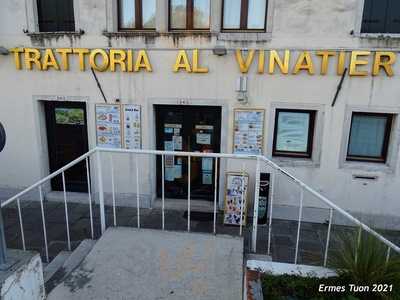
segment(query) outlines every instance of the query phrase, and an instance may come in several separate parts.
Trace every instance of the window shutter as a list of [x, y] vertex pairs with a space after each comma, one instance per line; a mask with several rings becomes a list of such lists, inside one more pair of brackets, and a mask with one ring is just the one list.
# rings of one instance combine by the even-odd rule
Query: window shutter
[[42, 32], [50, 32], [57, 31], [57, 27], [56, 16], [57, 10], [56, 1], [48, 0], [38, 0], [37, 4], [38, 4], [39, 29]]
[[388, 6], [388, 10], [386, 22], [386, 32], [389, 33], [400, 33], [400, 1], [398, 0], [389, 0]]
[[75, 31], [74, 20], [73, 0], [37, 0], [38, 7], [39, 27], [40, 32]]
[[74, 11], [73, 6], [73, 0], [56, 0], [57, 4], [57, 22], [58, 30], [56, 31], [75, 31]]
[[[361, 32], [364, 33], [386, 33], [386, 17], [388, 6], [390, 0], [365, 0], [363, 16]], [[396, 0], [392, 1], [395, 2]]]

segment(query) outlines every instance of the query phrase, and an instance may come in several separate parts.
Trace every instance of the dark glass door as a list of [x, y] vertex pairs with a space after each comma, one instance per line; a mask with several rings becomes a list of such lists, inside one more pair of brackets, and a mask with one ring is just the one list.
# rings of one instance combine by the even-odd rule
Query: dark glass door
[[[74, 160], [88, 151], [87, 123], [86, 112], [86, 107], [85, 103], [79, 102], [60, 102], [45, 102], [46, 125], [47, 129], [48, 147], [49, 156], [50, 172], [54, 172]], [[70, 168], [65, 172], [66, 186], [67, 191], [82, 192], [87, 192], [87, 178], [86, 165], [85, 160]], [[52, 189], [56, 191], [63, 191], [62, 179], [61, 175], [54, 178], [51, 182]]]
[[[184, 151], [191, 152], [220, 153], [221, 121], [221, 107], [207, 106], [182, 106], [156, 105], [156, 138], [157, 150]], [[210, 158], [191, 157], [191, 198], [195, 199], [214, 200], [215, 168], [215, 160]], [[188, 161], [187, 157], [173, 156], [165, 156], [165, 197], [170, 198], [178, 198], [186, 199], [188, 194]], [[161, 157], [157, 158], [157, 194], [161, 198], [161, 184], [162, 180]]]

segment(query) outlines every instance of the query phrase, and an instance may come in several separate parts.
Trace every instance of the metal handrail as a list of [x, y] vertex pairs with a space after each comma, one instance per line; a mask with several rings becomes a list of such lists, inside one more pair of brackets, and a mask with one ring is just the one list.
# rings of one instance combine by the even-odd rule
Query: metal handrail
[[[260, 155], [229, 154], [221, 153], [184, 152], [156, 150], [128, 149], [112, 149], [96, 147], [71, 162], [58, 170], [54, 172], [0, 204], [3, 207], [17, 200], [24, 195], [34, 189], [67, 170], [78, 163], [86, 159], [95, 153], [99, 154], [100, 152], [121, 153], [150, 154], [163, 156], [167, 155], [176, 156], [199, 157], [238, 159], [248, 159], [257, 160], [257, 165], [258, 165], [260, 160], [262, 160], [274, 169], [286, 176], [295, 183], [303, 190], [307, 191], [354, 223], [367, 232], [373, 235], [383, 243], [396, 252], [400, 254], [400, 247], [391, 242], [362, 222], [335, 204], [327, 198], [282, 168], [271, 160], [264, 156]], [[257, 172], [259, 172], [259, 165], [257, 167]], [[329, 233], [328, 235], [327, 245], [329, 241]], [[104, 223], [102, 227], [106, 227]]]

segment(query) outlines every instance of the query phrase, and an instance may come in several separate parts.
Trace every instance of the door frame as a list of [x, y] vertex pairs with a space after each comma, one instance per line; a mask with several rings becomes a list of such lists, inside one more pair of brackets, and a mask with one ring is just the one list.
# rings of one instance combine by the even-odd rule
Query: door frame
[[[228, 153], [228, 139], [230, 135], [221, 133], [229, 131], [229, 113], [231, 109], [231, 102], [227, 99], [215, 99], [193, 98], [181, 99], [183, 98], [148, 98], [147, 101], [147, 119], [142, 123], [147, 124], [148, 132], [147, 136], [144, 136], [144, 145], [148, 144], [150, 149], [156, 149], [156, 113], [154, 105], [199, 106], [217, 106], [221, 107], [221, 126], [220, 153]], [[224, 172], [220, 171], [226, 169], [227, 161], [226, 159], [223, 160], [218, 163], [219, 173], [219, 180], [218, 185], [219, 189], [218, 194], [218, 208], [224, 208], [224, 184], [225, 179]], [[156, 171], [157, 165], [155, 156], [150, 161], [150, 169], [154, 171], [150, 172], [149, 181], [152, 187], [151, 196], [151, 207], [157, 198], [156, 185], [157, 184]]]
[[[94, 108], [89, 103], [89, 97], [83, 96], [46, 95], [33, 95], [32, 98], [33, 103], [34, 131], [36, 134], [38, 142], [36, 146], [36, 160], [38, 163], [38, 178], [44, 178], [50, 174], [49, 153], [48, 148], [47, 129], [46, 125], [45, 108], [44, 102], [50, 101], [69, 102], [80, 102], [85, 104], [86, 109], [88, 144], [88, 148], [92, 149], [95, 144], [95, 141], [92, 137], [95, 130], [91, 117], [94, 112]], [[46, 193], [52, 191], [50, 182], [46, 182], [43, 186], [43, 191]], [[95, 174], [94, 164], [90, 164], [90, 174]], [[95, 176], [90, 179], [92, 190], [96, 180]]]

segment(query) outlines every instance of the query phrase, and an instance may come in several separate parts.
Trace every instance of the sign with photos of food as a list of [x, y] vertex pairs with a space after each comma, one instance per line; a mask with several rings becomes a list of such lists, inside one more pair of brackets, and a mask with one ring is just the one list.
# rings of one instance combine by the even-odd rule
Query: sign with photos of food
[[121, 148], [122, 144], [121, 123], [121, 105], [105, 104], [97, 104], [95, 108], [96, 114], [96, 126], [97, 142], [97, 146], [105, 148]]
[[140, 105], [130, 104], [123, 105], [123, 109], [124, 119], [123, 117], [124, 124], [123, 128], [124, 138], [124, 147], [127, 149], [141, 149], [141, 109]]
[[232, 172], [228, 172], [226, 175], [225, 203], [224, 214], [224, 224], [231, 225], [235, 225], [240, 226], [241, 220], [242, 215], [242, 226], [246, 225], [247, 205], [247, 192], [248, 188], [249, 176], [247, 173]]
[[258, 155], [262, 155], [263, 151], [263, 147], [264, 141], [263, 137], [264, 125], [264, 117], [265, 111], [262, 109], [236, 109], [234, 112], [234, 125], [233, 148], [233, 153], [238, 154]]

